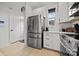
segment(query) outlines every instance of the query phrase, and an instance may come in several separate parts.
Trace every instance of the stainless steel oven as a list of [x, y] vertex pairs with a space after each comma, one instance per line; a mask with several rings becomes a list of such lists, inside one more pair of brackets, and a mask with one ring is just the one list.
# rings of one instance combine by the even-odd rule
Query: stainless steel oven
[[64, 55], [71, 55], [76, 56], [77, 54], [77, 43], [76, 45], [77, 41], [75, 40], [74, 40], [71, 38], [65, 35], [60, 35], [60, 51], [64, 53]]

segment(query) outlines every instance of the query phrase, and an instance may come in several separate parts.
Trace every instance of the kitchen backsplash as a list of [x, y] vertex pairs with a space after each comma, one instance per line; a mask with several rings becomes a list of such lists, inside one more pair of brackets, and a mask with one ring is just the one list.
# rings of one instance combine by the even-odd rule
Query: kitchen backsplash
[[72, 25], [71, 23], [62, 23], [64, 24], [60, 24], [60, 31], [62, 31], [62, 29], [65, 29], [73, 26]]

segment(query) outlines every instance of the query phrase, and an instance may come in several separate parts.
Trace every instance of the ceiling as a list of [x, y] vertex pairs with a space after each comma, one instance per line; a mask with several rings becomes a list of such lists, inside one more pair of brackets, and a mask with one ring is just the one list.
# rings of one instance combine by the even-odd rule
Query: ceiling
[[13, 13], [17, 14], [21, 13], [21, 7], [25, 6], [25, 2], [0, 2], [0, 11], [1, 9], [7, 11], [7, 10], [11, 10]]
[[58, 3], [56, 2], [29, 2], [30, 6], [34, 9], [41, 7], [50, 5], [54, 5]]
[[[7, 10], [11, 10], [14, 14], [21, 14], [21, 7], [25, 6], [25, 2], [0, 2], [0, 11], [1, 9], [7, 11]], [[45, 6], [50, 5], [54, 5], [58, 3], [56, 2], [28, 2], [32, 8], [33, 9], [34, 9]]]

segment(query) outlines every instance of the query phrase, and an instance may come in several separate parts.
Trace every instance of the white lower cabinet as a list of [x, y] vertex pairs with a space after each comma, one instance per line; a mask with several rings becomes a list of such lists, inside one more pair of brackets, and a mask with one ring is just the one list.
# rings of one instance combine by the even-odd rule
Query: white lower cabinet
[[44, 32], [44, 47], [47, 48], [55, 50], [60, 51], [60, 39], [59, 34], [54, 33], [50, 32]]

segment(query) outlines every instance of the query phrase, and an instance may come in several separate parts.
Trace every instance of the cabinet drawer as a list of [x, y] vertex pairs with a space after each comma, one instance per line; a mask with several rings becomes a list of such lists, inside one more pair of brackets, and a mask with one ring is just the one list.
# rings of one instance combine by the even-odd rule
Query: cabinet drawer
[[44, 32], [44, 47], [47, 48], [56, 50], [60, 51], [60, 45], [59, 34], [55, 34], [50, 32]]
[[46, 32], [44, 32], [44, 37], [50, 37], [52, 35], [50, 33]]
[[44, 39], [44, 43], [49, 43], [50, 45], [51, 39], [49, 37], [45, 37]]
[[47, 38], [45, 39], [44, 40], [44, 47], [46, 48], [50, 48], [51, 50], [51, 40]]
[[44, 43], [44, 47], [47, 48], [51, 48], [51, 45], [48, 43]]
[[49, 37], [45, 37], [44, 40], [48, 40], [47, 41], [51, 39]]

